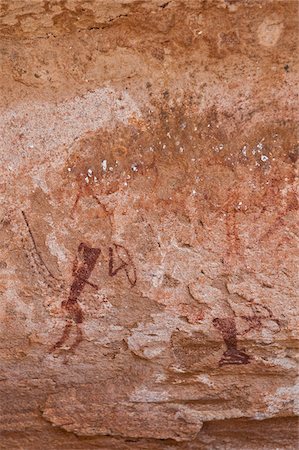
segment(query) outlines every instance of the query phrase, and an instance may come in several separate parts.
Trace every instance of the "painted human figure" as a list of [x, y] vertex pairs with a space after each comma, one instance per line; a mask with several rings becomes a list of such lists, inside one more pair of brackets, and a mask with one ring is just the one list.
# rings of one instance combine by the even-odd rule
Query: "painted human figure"
[[246, 354], [242, 349], [238, 349], [237, 336], [237, 332], [236, 325], [234, 317], [228, 317], [224, 318], [217, 318], [213, 319], [213, 324], [215, 328], [219, 330], [226, 345], [227, 349], [223, 354], [219, 362], [219, 366], [230, 364], [248, 364], [250, 361], [250, 356]]
[[[237, 336], [244, 336], [252, 330], [259, 330], [266, 326], [271, 329], [273, 334], [279, 332], [281, 328], [280, 320], [274, 317], [270, 308], [257, 302], [252, 302], [251, 307], [252, 312], [251, 315], [241, 315], [237, 317], [234, 316], [221, 318], [217, 317], [213, 319], [213, 325], [221, 334], [227, 348], [219, 362], [219, 366], [230, 364], [247, 364], [251, 361], [251, 357], [245, 353], [244, 349], [238, 349], [238, 343]], [[237, 318], [239, 323], [244, 324], [241, 330], [238, 333], [236, 323]]]
[[99, 248], [93, 248], [84, 243], [80, 243], [78, 247], [78, 254], [74, 261], [72, 272], [74, 279], [71, 285], [68, 298], [62, 302], [62, 309], [67, 313], [67, 318], [64, 330], [61, 338], [57, 341], [52, 350], [55, 350], [62, 347], [63, 345], [69, 337], [72, 329], [75, 325], [76, 331], [76, 335], [75, 340], [69, 349], [73, 349], [82, 341], [82, 333], [81, 326], [84, 317], [82, 309], [78, 301], [86, 284], [87, 284], [98, 290], [98, 286], [88, 281], [89, 278], [95, 266], [101, 251]]

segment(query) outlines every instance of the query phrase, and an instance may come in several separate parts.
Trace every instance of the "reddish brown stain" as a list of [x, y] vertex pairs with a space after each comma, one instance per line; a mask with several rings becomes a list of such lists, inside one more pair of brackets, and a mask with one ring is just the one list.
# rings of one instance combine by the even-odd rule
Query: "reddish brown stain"
[[226, 211], [226, 218], [225, 222], [226, 226], [227, 244], [228, 245], [227, 250], [227, 257], [231, 259], [235, 259], [237, 257], [243, 257], [243, 250], [241, 245], [241, 241], [239, 236], [238, 225], [238, 209], [239, 199], [237, 193], [231, 193], [228, 200], [223, 209]]
[[213, 321], [213, 325], [221, 332], [222, 336], [227, 348], [219, 362], [220, 366], [224, 365], [235, 364], [248, 364], [250, 361], [250, 357], [244, 351], [237, 349], [237, 333], [236, 326], [234, 318], [214, 318]]
[[[109, 275], [113, 277], [122, 270], [124, 270], [127, 278], [132, 287], [136, 285], [137, 279], [136, 269], [132, 259], [127, 249], [121, 245], [117, 244], [113, 244], [113, 247], [109, 247]], [[115, 267], [115, 256], [120, 262], [118, 267]]]
[[93, 248], [81, 242], [78, 249], [78, 254], [75, 259], [73, 265], [73, 271], [74, 280], [71, 286], [68, 298], [62, 302], [62, 308], [68, 313], [68, 319], [61, 338], [57, 341], [52, 350], [55, 350], [63, 345], [68, 338], [73, 324], [76, 326], [76, 336], [75, 341], [70, 348], [73, 349], [82, 341], [82, 332], [79, 325], [83, 322], [83, 312], [78, 302], [78, 300], [84, 288], [85, 284], [88, 284], [98, 290], [98, 286], [88, 281], [89, 278], [94, 268], [101, 251], [99, 248]]
[[238, 253], [238, 244], [239, 240], [238, 236], [236, 218], [236, 211], [233, 209], [227, 213], [226, 220], [226, 228], [228, 244], [228, 251], [227, 249], [228, 256], [232, 257], [237, 255]]

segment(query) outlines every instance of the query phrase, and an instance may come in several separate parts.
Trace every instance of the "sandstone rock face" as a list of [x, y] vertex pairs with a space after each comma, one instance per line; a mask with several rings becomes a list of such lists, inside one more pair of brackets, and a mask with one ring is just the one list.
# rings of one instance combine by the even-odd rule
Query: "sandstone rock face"
[[10, 449], [196, 450], [201, 449], [297, 449], [296, 360], [298, 293], [296, 230], [297, 201], [295, 171], [298, 142], [296, 132], [298, 86], [297, 57], [298, 6], [296, 1], [224, 0], [105, 0], [3, 0], [1, 4], [0, 189], [0, 293], [0, 356], [0, 449]]

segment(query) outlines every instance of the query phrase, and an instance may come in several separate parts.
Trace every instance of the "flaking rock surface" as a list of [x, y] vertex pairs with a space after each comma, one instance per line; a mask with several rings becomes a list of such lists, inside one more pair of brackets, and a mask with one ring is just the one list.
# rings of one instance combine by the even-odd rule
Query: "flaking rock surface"
[[297, 1], [216, 0], [125, 1], [74, 0], [2, 0], [0, 7], [0, 199], [0, 449], [101, 450], [296, 449], [298, 404], [296, 406], [298, 282], [296, 163], [298, 148], [296, 122], [298, 118]]

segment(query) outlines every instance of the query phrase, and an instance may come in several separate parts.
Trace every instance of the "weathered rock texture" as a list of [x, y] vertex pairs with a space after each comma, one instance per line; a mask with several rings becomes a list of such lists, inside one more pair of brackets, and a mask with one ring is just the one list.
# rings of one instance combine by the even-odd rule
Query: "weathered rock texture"
[[296, 123], [297, 115], [296, 67], [298, 19], [297, 1], [247, 0], [121, 0], [1, 0], [1, 35], [0, 123], [1, 199], [0, 310], [1, 320], [0, 413], [1, 449], [120, 449], [189, 449], [295, 449], [297, 445], [296, 398], [296, 304], [297, 274], [295, 165], [297, 149]]

